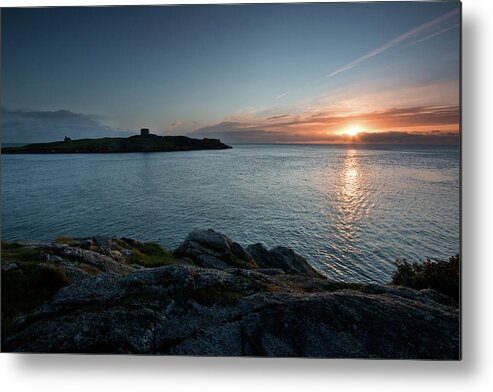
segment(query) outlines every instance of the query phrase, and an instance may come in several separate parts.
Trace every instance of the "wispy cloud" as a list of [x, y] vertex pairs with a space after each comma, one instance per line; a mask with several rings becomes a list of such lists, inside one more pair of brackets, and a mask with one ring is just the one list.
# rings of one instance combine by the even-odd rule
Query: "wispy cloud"
[[428, 40], [447, 32], [456, 28], [459, 27], [459, 24], [455, 24], [455, 25], [445, 28], [434, 33], [423, 38], [417, 40], [413, 42], [406, 46], [409, 47], [417, 44]]
[[34, 110], [30, 111], [16, 110], [10, 110], [6, 108], [2, 108], [2, 120], [3, 138], [4, 142], [20, 143], [27, 142], [47, 142], [59, 140], [63, 140], [64, 136], [69, 136], [73, 139], [84, 138], [90, 138], [110, 136], [130, 136], [130, 132], [115, 129], [103, 123], [100, 116], [74, 112], [66, 110], [48, 111], [42, 111]]
[[279, 99], [280, 99], [286, 96], [291, 92], [289, 91], [287, 91], [283, 93], [279, 95], [278, 95], [274, 98]]
[[275, 115], [277, 116], [272, 116], [267, 118], [267, 120], [278, 120], [283, 118], [287, 118], [290, 116], [288, 115]]
[[[383, 45], [362, 56], [327, 75], [327, 77], [332, 77], [353, 68], [366, 61], [390, 49], [411, 39], [414, 39], [424, 33], [428, 33], [432, 31], [459, 14], [459, 9], [454, 9], [441, 16], [419, 26], [389, 41]], [[425, 39], [433, 38], [429, 36], [429, 37]]]
[[341, 87], [329, 90], [304, 102], [304, 107], [315, 113], [320, 112], [334, 111], [344, 115], [358, 113], [366, 113], [380, 111], [393, 107], [444, 106], [459, 105], [459, 85], [458, 80], [441, 80], [434, 82], [427, 81], [420, 83], [412, 83], [398, 84], [391, 80], [383, 82], [372, 80], [367, 80], [362, 82], [352, 83], [346, 83]]

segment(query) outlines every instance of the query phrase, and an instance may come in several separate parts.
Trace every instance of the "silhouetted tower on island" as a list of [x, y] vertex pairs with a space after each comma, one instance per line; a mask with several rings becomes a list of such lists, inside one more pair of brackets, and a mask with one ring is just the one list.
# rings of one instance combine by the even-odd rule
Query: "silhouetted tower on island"
[[148, 128], [142, 128], [140, 131], [140, 135], [142, 136], [146, 136], [150, 135], [150, 132]]

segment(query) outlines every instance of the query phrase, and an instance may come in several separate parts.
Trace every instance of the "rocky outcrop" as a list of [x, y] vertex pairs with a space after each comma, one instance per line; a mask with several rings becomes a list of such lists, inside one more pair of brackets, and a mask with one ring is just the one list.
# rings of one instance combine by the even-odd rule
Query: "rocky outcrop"
[[227, 236], [210, 229], [208, 230], [197, 230], [189, 234], [185, 240], [175, 251], [176, 255], [190, 259], [197, 265], [202, 267], [224, 269], [230, 267], [253, 269], [262, 268], [266, 274], [284, 272], [290, 274], [303, 275], [320, 278], [325, 277], [318, 272], [301, 256], [297, 254], [291, 249], [280, 246], [273, 248], [270, 250], [260, 243], [250, 245], [244, 248], [239, 244], [230, 240]]
[[237, 243], [232, 241], [226, 236], [213, 230], [196, 230], [188, 235], [184, 242], [175, 250], [175, 255], [188, 258], [194, 261], [195, 264], [202, 267], [223, 269], [229, 267], [256, 268], [257, 265], [250, 254], [244, 250], [242, 246]]
[[[56, 261], [39, 261], [54, 268], [71, 268], [82, 271], [89, 265], [92, 272], [72, 280], [41, 304], [15, 318], [7, 336], [2, 336], [2, 349], [6, 351], [215, 355], [230, 356], [245, 355], [254, 356], [459, 359], [459, 313], [456, 305], [449, 298], [431, 290], [418, 291], [406, 288], [380, 285], [353, 285], [329, 281], [312, 268], [301, 256], [286, 248], [267, 249], [258, 244], [244, 248], [224, 235], [213, 231], [197, 231], [190, 234], [175, 252], [174, 259], [165, 259], [167, 264], [152, 268], [122, 262], [110, 255], [117, 250], [120, 254], [144, 252], [145, 244], [128, 239], [80, 240], [64, 245], [44, 245], [41, 252], [62, 258]], [[10, 260], [5, 264], [16, 266], [3, 269], [2, 282], [25, 267], [22, 261]], [[114, 268], [114, 263], [121, 264], [121, 269]]]
[[320, 277], [324, 276], [318, 272], [301, 256], [297, 254], [292, 250], [285, 247], [279, 246], [269, 250], [262, 243], [257, 243], [248, 246], [246, 250], [253, 258], [260, 267], [265, 268], [277, 268], [292, 274], [300, 274], [315, 277]]

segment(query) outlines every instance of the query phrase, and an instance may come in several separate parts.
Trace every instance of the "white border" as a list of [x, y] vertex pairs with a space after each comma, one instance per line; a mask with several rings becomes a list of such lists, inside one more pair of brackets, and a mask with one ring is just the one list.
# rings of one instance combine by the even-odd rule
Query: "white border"
[[[463, 280], [463, 362], [457, 362], [278, 359], [162, 357], [58, 355], [30, 355], [0, 354], [0, 384], [3, 391], [110, 391], [114, 390], [138, 392], [159, 390], [236, 391], [278, 390], [287, 391], [389, 391], [487, 391], [493, 384], [492, 345], [493, 325], [492, 321], [493, 253], [489, 246], [492, 241], [493, 230], [489, 230], [493, 221], [492, 211], [491, 174], [493, 159], [492, 91], [493, 53], [491, 44], [493, 40], [492, 1], [480, 0], [464, 0], [463, 5]], [[64, 0], [26, 1], [2, 0], [2, 6], [153, 4], [173, 3], [162, 1], [78, 1]], [[183, 1], [182, 3], [203, 3], [199, 1]], [[213, 3], [232, 3], [217, 0]]]

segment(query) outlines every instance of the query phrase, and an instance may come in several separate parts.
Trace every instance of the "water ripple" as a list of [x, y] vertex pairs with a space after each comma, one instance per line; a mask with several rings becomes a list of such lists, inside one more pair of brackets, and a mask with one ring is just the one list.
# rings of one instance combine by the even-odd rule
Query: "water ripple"
[[210, 227], [222, 231], [241, 243], [263, 242], [270, 247], [280, 245], [291, 247], [304, 256], [318, 269], [333, 279], [349, 281], [387, 282], [395, 268], [393, 263], [398, 257], [413, 260], [429, 257], [447, 257], [459, 251], [459, 153], [458, 149], [430, 148], [374, 148], [360, 149], [332, 146], [254, 146], [238, 145], [232, 150], [142, 154], [60, 155], [55, 156], [17, 155], [2, 156], [2, 238], [8, 240], [29, 238], [49, 240], [61, 235], [84, 236], [98, 234], [129, 236], [160, 243], [169, 248], [175, 248], [192, 229]]

